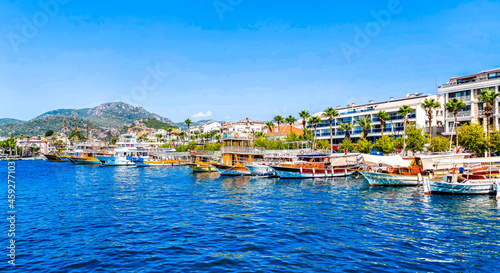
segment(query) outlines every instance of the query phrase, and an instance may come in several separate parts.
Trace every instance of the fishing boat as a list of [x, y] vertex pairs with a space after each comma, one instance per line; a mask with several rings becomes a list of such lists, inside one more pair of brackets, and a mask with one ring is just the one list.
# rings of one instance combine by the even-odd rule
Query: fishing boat
[[298, 156], [298, 161], [291, 163], [285, 163], [271, 167], [276, 170], [277, 174], [280, 178], [314, 178], [337, 177], [343, 177], [352, 175], [357, 172], [359, 154], [354, 153], [346, 154], [306, 154], [304, 153]]
[[216, 168], [211, 165], [214, 164], [218, 164], [217, 157], [213, 151], [190, 151], [191, 161], [186, 163], [187, 166], [191, 169], [193, 173], [206, 172], [217, 172]]
[[188, 160], [189, 153], [171, 152], [170, 150], [166, 151], [157, 150], [153, 152], [149, 151], [139, 152], [138, 151], [137, 156], [129, 156], [129, 160], [130, 159], [139, 167], [165, 167], [184, 166]]
[[[498, 177], [498, 168], [499, 166], [494, 163], [500, 163], [500, 157], [494, 157], [490, 158], [474, 158], [458, 160], [444, 160], [443, 163], [453, 164], [455, 167], [442, 177], [431, 175], [423, 178], [424, 192], [428, 194], [475, 195], [484, 195], [497, 193], [500, 180]], [[457, 168], [457, 165], [462, 164], [465, 166]]]
[[65, 162], [56, 154], [43, 154], [44, 157], [51, 162]]
[[241, 133], [241, 135], [237, 132], [223, 136], [223, 145], [221, 149], [221, 163], [210, 164], [223, 176], [250, 176], [251, 172], [244, 166], [256, 162], [262, 162], [264, 158], [264, 149], [259, 147], [254, 147], [253, 142], [253, 135]]
[[84, 152], [76, 156], [72, 156], [68, 159], [73, 163], [79, 165], [100, 165], [101, 163], [96, 157], [95, 158], [93, 153], [91, 153]]
[[362, 157], [362, 161], [365, 166], [364, 170], [360, 172], [368, 181], [371, 186], [417, 186], [421, 184], [421, 178], [419, 174], [423, 173], [422, 162], [418, 157], [413, 158], [403, 159], [400, 155], [386, 156], [378, 156], [363, 154]]

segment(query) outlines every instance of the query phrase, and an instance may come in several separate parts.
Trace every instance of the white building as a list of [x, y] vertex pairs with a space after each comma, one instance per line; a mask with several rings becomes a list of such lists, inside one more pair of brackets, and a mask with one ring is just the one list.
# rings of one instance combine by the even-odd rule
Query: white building
[[[339, 112], [340, 116], [336, 117], [333, 123], [333, 141], [334, 147], [342, 142], [345, 137], [345, 132], [338, 127], [343, 123], [354, 123], [353, 129], [350, 133], [350, 137], [354, 142], [361, 137], [362, 128], [355, 124], [364, 116], [369, 116], [372, 121], [372, 127], [367, 135], [367, 139], [373, 142], [382, 136], [382, 132], [387, 135], [402, 135], [404, 130], [404, 116], [397, 113], [401, 106], [406, 105], [416, 110], [409, 115], [409, 122], [413, 122], [418, 126], [428, 131], [428, 120], [426, 111], [420, 105], [427, 99], [433, 99], [439, 102], [443, 105], [443, 97], [439, 95], [424, 95], [420, 94], [409, 94], [405, 97], [397, 99], [390, 98], [388, 101], [375, 102], [371, 101], [367, 104], [357, 105], [350, 103], [345, 107], [337, 106], [336, 110]], [[317, 139], [321, 139], [330, 140], [330, 122], [328, 118], [322, 116], [323, 111], [312, 115], [322, 118], [322, 124], [317, 125], [316, 132]], [[433, 136], [438, 132], [443, 131], [443, 108], [435, 111], [433, 117], [432, 125]], [[376, 115], [380, 111], [384, 111], [388, 113], [391, 118], [386, 121], [386, 125], [383, 129], [379, 120]], [[312, 125], [308, 124], [309, 129]]]
[[238, 121], [237, 122], [223, 123], [221, 126], [221, 132], [224, 133], [238, 132], [241, 133], [255, 133], [264, 131], [265, 124], [263, 122], [253, 121], [247, 118], [246, 120]]
[[[484, 122], [483, 103], [479, 101], [477, 97], [481, 89], [488, 88], [495, 90], [498, 94], [500, 87], [500, 68], [496, 68], [498, 69], [486, 70], [476, 74], [466, 76], [451, 78], [449, 82], [439, 87], [439, 93], [443, 95], [445, 103], [454, 98], [460, 99], [465, 103], [466, 107], [458, 112], [457, 119], [459, 123], [472, 123], [487, 124]], [[454, 117], [452, 113], [445, 113], [445, 134], [450, 135], [454, 135]], [[500, 121], [500, 101], [498, 98], [497, 101], [494, 105], [494, 113], [490, 124], [498, 129]]]

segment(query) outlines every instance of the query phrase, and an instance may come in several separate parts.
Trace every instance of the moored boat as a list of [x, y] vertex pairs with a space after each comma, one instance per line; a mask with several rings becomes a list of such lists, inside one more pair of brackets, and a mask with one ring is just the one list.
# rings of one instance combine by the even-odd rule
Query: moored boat
[[386, 156], [378, 156], [363, 154], [362, 156], [364, 164], [366, 168], [360, 172], [365, 178], [371, 186], [416, 186], [421, 185], [421, 176], [419, 176], [423, 171], [422, 166], [422, 162], [418, 157], [407, 159], [403, 159], [400, 155]]
[[44, 157], [51, 162], [64, 162], [58, 155], [54, 154], [43, 154]]
[[[499, 184], [500, 180], [498, 177], [497, 166], [493, 165], [493, 163], [500, 163], [500, 157], [495, 157], [491, 158], [478, 158], [447, 160], [444, 162], [453, 164], [456, 166], [450, 172], [441, 178], [432, 176], [423, 178], [424, 192], [427, 194], [439, 194], [462, 195], [485, 195], [497, 193], [498, 189], [497, 185]], [[456, 165], [464, 163], [464, 167], [457, 168]], [[483, 167], [478, 168], [477, 164], [481, 164]], [[469, 165], [473, 165], [473, 167], [468, 167]]]
[[277, 166], [271, 166], [276, 170], [277, 174], [280, 178], [313, 178], [336, 177], [343, 177], [352, 175], [356, 173], [358, 165], [357, 158], [358, 154], [334, 154], [330, 155], [326, 154], [303, 154], [298, 156], [299, 160], [293, 163], [284, 163]]
[[211, 165], [213, 164], [217, 164], [218, 162], [215, 155], [213, 151], [191, 151], [190, 155], [191, 157], [191, 161], [186, 163], [187, 166], [191, 169], [193, 173], [206, 172], [217, 172], [216, 168]]
[[256, 162], [262, 162], [264, 158], [264, 148], [253, 147], [253, 135], [241, 133], [241, 137], [238, 132], [233, 134], [224, 136], [223, 143], [221, 150], [221, 163], [215, 163], [210, 165], [216, 168], [220, 175], [225, 176], [250, 176], [251, 172], [244, 166]]

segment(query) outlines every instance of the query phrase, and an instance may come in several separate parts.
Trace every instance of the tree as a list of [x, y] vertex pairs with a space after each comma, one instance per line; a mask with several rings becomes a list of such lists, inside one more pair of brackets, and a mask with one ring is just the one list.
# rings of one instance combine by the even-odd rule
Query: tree
[[424, 149], [424, 147], [427, 142], [427, 138], [424, 133], [422, 128], [419, 128], [415, 126], [410, 126], [407, 130], [406, 135], [407, 139], [406, 140], [406, 148], [407, 148], [413, 152], [422, 152]]
[[157, 142], [160, 142], [160, 139], [164, 136], [162, 134], [158, 133], [156, 134], [155, 135], [156, 139], [157, 137]]
[[468, 150], [472, 151], [479, 156], [483, 156], [489, 145], [487, 138], [485, 137], [483, 127], [478, 124], [463, 124], [458, 128], [457, 135], [458, 141], [462, 146]]
[[313, 136], [312, 138], [314, 144], [316, 137], [316, 128], [317, 124], [321, 124], [322, 122], [320, 118], [315, 116], [313, 116], [309, 118], [309, 123], [311, 123], [313, 127]]
[[494, 129], [493, 130], [488, 136], [488, 140], [490, 148], [491, 149], [498, 152], [500, 151], [500, 133], [498, 130]]
[[340, 115], [337, 110], [332, 107], [328, 107], [328, 108], [324, 110], [322, 114], [323, 116], [328, 118], [330, 122], [330, 149], [332, 153], [333, 151], [333, 146], [332, 148], [333, 142], [333, 124], [335, 117], [340, 116]]
[[458, 126], [457, 115], [459, 110], [466, 107], [465, 103], [461, 100], [459, 100], [456, 98], [452, 98], [449, 102], [445, 104], [446, 110], [454, 115], [454, 124], [456, 135], [456, 147], [458, 147], [459, 140], [457, 139], [459, 138], [458, 133]]
[[427, 113], [428, 120], [429, 122], [429, 135], [432, 139], [432, 124], [433, 114], [433, 110], [441, 107], [441, 104], [437, 101], [436, 101], [432, 98], [430, 99], [425, 99], [425, 100], [421, 105], [421, 106]]
[[45, 133], [45, 137], [49, 137], [53, 135], [54, 133], [54, 131], [49, 129], [49, 131], [48, 129]]
[[280, 127], [279, 127], [281, 123], [285, 122], [284, 121], [283, 117], [279, 115], [277, 115], [272, 119], [277, 123], [278, 127], [278, 135], [280, 131]]
[[435, 136], [437, 137], [432, 138], [430, 142], [430, 144], [427, 148], [428, 151], [435, 152], [447, 152], [449, 149], [449, 139], [445, 137], [439, 136]]
[[341, 144], [339, 145], [338, 150], [342, 152], [343, 152], [347, 150], [347, 152], [350, 151], [354, 150], [354, 145], [350, 139], [346, 138], [345, 138]]
[[268, 121], [266, 124], [266, 125], [269, 129], [271, 134], [272, 132], [273, 134], [273, 128], [275, 128], [275, 124], [271, 121]]
[[285, 122], [289, 124], [290, 128], [290, 133], [292, 133], [292, 126], [297, 120], [296, 118], [291, 115], [289, 115], [285, 120]]
[[340, 129], [345, 132], [345, 139], [350, 139], [350, 132], [353, 128], [353, 124], [349, 122], [347, 123], [343, 123], [339, 125], [339, 129]]
[[309, 112], [305, 110], [301, 110], [303, 111], [299, 112], [299, 115], [302, 119], [302, 121], [304, 133], [305, 134], [306, 127], [307, 121], [307, 119], [311, 116]]
[[387, 135], [383, 136], [376, 141], [374, 147], [376, 148], [377, 152], [380, 152], [386, 154], [396, 153], [397, 151], [396, 144], [395, 140], [391, 137]]
[[386, 120], [390, 119], [390, 117], [388, 113], [382, 110], [383, 111], [379, 111], [376, 115], [379, 120], [380, 120], [381, 126], [381, 136], [383, 136], [384, 131], [386, 124]]
[[360, 117], [360, 119], [355, 123], [362, 128], [363, 137], [362, 135], [362, 137], [366, 139], [369, 130], [371, 129], [372, 125], [372, 121], [370, 117], [371, 116], [362, 116], [364, 117]]
[[184, 121], [184, 122], [187, 126], [187, 131], [189, 137], [190, 131], [190, 126], [192, 122], [189, 118]]
[[[491, 135], [490, 134], [490, 119], [493, 114], [493, 106], [495, 103], [496, 99], [499, 95], [499, 93], [497, 93], [492, 89], [488, 88], [481, 89], [481, 91], [478, 95], [477, 98], [478, 96], [479, 101], [483, 102], [483, 108], [484, 114], [486, 118], [486, 128], [487, 136]], [[488, 149], [488, 155], [490, 155], [490, 149]]]
[[367, 154], [371, 153], [371, 151], [374, 145], [371, 142], [364, 138], [363, 138], [359, 140], [358, 141], [356, 144], [355, 150], [361, 153]]
[[414, 112], [415, 110], [412, 108], [406, 105], [404, 105], [400, 107], [398, 111], [399, 114], [404, 116], [404, 128], [403, 147], [403, 153], [404, 153], [406, 146], [406, 130], [408, 125], [409, 119], [409, 114]]
[[115, 145], [116, 143], [119, 139], [116, 135], [115, 137], [111, 138], [110, 145]]

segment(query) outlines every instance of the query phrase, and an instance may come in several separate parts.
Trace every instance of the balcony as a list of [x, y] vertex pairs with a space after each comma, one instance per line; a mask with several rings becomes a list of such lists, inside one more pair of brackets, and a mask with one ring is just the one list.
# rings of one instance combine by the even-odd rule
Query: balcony
[[457, 113], [457, 117], [464, 117], [469, 116], [471, 115], [471, 111], [469, 110], [465, 110], [467, 111], [458, 111]]
[[484, 115], [484, 109], [479, 109], [478, 111], [478, 115]]

